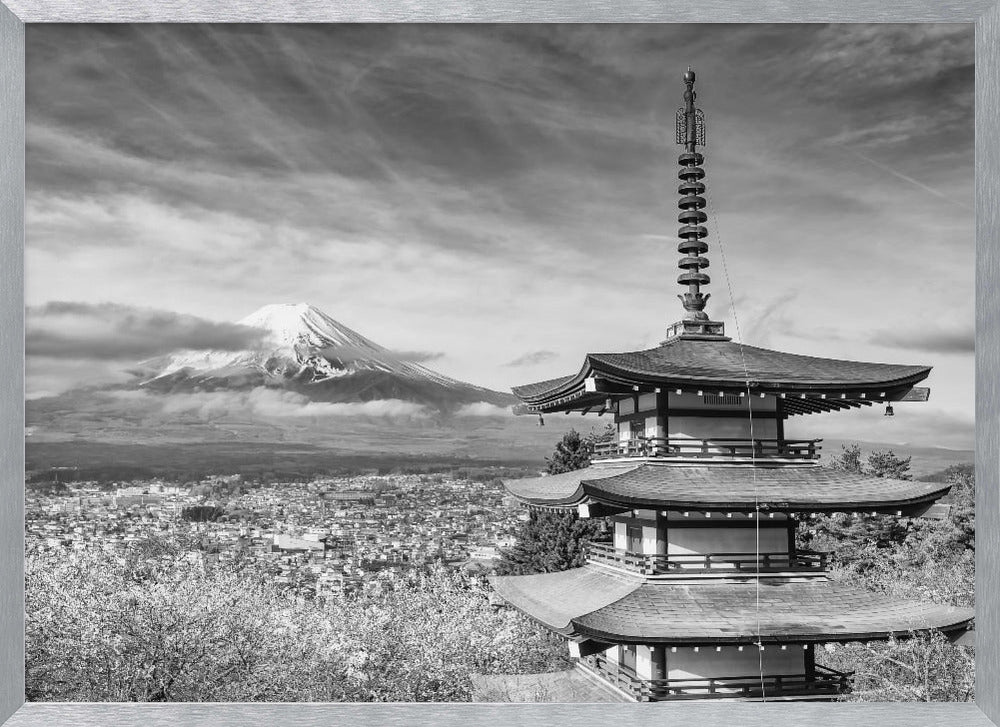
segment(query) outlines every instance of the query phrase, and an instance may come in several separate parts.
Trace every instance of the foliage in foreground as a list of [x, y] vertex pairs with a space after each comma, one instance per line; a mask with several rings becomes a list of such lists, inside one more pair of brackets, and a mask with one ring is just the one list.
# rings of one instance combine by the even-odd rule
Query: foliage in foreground
[[[948, 516], [940, 520], [846, 513], [811, 518], [799, 536], [802, 544], [820, 550], [835, 551], [833, 577], [899, 599], [969, 607], [974, 606], [975, 556], [974, 470], [967, 464], [946, 469], [942, 477], [952, 488], [944, 500], [952, 506]], [[841, 671], [855, 671], [853, 701], [966, 701], [974, 698], [974, 647], [954, 645], [938, 632], [913, 634], [912, 638], [860, 644], [832, 645], [817, 655], [819, 662]], [[875, 477], [908, 479], [909, 458], [900, 459], [890, 451], [877, 451], [864, 458], [858, 445], [851, 445], [833, 460], [832, 467]]]
[[147, 701], [463, 701], [471, 698], [471, 676], [476, 673], [515, 673], [551, 670], [564, 666], [565, 646], [511, 609], [494, 609], [489, 602], [489, 585], [480, 579], [440, 568], [406, 577], [382, 573], [357, 596], [328, 602], [296, 601], [251, 566], [229, 565], [205, 570], [185, 547], [159, 542], [155, 561], [145, 552], [117, 556], [96, 550], [54, 554], [32, 554], [27, 558], [26, 691], [28, 700]]

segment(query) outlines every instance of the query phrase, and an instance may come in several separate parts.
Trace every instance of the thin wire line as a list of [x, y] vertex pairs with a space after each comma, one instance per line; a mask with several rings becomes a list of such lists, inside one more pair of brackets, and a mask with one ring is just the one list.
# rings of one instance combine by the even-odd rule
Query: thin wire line
[[751, 449], [751, 468], [754, 499], [755, 567], [755, 596], [756, 642], [758, 658], [758, 665], [762, 702], [766, 702], [766, 695], [763, 670], [763, 652], [761, 636], [760, 595], [761, 556], [760, 551], [760, 513], [757, 483], [756, 460], [756, 448], [754, 444], [754, 424], [752, 410], [751, 382], [745, 356], [743, 339], [724, 248], [717, 210], [711, 197], [706, 191], [706, 201], [711, 204], [713, 224], [716, 234], [730, 301], [744, 375], [748, 407], [749, 432]]

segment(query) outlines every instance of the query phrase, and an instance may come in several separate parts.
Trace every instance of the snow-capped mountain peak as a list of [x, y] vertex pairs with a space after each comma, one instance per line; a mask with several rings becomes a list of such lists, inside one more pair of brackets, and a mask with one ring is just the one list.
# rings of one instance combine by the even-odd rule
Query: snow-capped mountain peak
[[333, 346], [353, 346], [360, 349], [367, 348], [374, 354], [386, 351], [363, 336], [341, 324], [314, 306], [307, 303], [296, 304], [268, 304], [240, 320], [238, 324], [267, 331], [266, 341], [274, 345], [293, 347], [307, 347], [321, 349]]
[[482, 401], [507, 404], [509, 396], [450, 378], [418, 364], [374, 342], [307, 303], [265, 305], [236, 323], [259, 332], [256, 345], [240, 351], [180, 351], [145, 366], [153, 372], [141, 385], [152, 388], [175, 390], [179, 388], [243, 388], [262, 385], [292, 388], [315, 399], [341, 401], [384, 399], [401, 399], [431, 403], [447, 408], [449, 404]]

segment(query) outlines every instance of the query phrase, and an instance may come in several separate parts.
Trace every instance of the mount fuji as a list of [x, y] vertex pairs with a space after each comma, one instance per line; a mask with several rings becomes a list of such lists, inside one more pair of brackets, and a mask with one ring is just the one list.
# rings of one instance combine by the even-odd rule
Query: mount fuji
[[512, 396], [450, 378], [408, 359], [415, 358], [385, 348], [335, 320], [314, 306], [299, 304], [267, 304], [237, 323], [260, 332], [259, 344], [245, 350], [180, 351], [140, 364], [138, 387], [158, 393], [254, 389], [262, 386], [294, 391], [313, 401], [340, 403], [394, 399], [416, 403], [445, 412], [454, 411], [465, 405], [483, 402], [497, 406], [510, 406], [515, 401]]

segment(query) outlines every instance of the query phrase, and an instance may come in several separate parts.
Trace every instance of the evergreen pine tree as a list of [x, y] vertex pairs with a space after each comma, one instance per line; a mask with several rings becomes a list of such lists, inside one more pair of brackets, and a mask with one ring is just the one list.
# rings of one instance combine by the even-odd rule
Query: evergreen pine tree
[[[580, 519], [575, 511], [532, 510], [516, 536], [516, 545], [502, 552], [496, 571], [502, 575], [514, 575], [565, 570], [585, 564], [586, 545], [601, 532], [601, 520]], [[582, 469], [589, 466], [594, 443], [606, 440], [612, 435], [613, 428], [607, 427], [582, 437], [575, 429], [568, 431], [557, 444], [552, 457], [546, 459], [548, 474], [557, 474]]]
[[547, 470], [549, 474], [557, 474], [589, 467], [592, 447], [575, 429], [570, 429], [557, 444], [552, 457], [546, 458]]
[[503, 552], [496, 571], [502, 575], [519, 575], [532, 573], [560, 571], [581, 566], [585, 563], [585, 554], [588, 543], [600, 533], [600, 522], [592, 519], [580, 519], [574, 511], [533, 510], [517, 535], [516, 545]]

